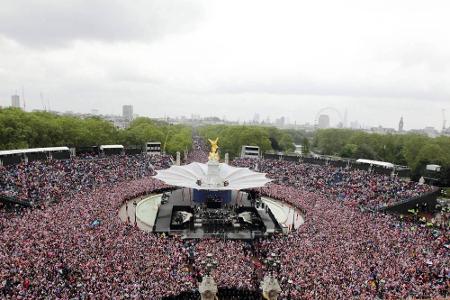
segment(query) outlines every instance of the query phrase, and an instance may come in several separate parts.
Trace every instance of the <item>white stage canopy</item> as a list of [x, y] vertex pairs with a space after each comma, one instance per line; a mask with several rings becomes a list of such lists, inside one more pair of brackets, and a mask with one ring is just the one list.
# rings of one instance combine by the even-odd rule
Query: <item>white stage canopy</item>
[[181, 166], [173, 166], [165, 170], [158, 170], [155, 178], [161, 180], [167, 184], [175, 186], [204, 190], [237, 190], [261, 187], [271, 181], [270, 179], [266, 178], [265, 173], [261, 173], [255, 172], [247, 168], [240, 168], [231, 166], [223, 163], [211, 164], [210, 162], [206, 164], [194, 162], [190, 164]]

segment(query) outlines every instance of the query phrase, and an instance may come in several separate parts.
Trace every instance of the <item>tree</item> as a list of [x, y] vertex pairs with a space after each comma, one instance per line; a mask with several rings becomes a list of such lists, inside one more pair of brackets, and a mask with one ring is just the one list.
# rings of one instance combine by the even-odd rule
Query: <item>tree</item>
[[355, 157], [356, 153], [358, 150], [358, 145], [354, 144], [348, 143], [343, 148], [340, 153], [340, 156], [347, 158], [351, 158]]
[[[173, 155], [177, 151], [182, 151], [190, 147], [192, 140], [192, 131], [190, 127], [180, 125], [172, 126], [163, 122], [159, 122], [146, 118], [139, 118], [132, 122], [128, 129], [118, 129], [110, 122], [97, 117], [83, 119], [78, 117], [62, 116], [47, 112], [25, 112], [19, 109], [9, 108], [0, 110], [0, 149], [13, 149], [33, 147], [42, 147], [65, 146], [73, 147], [82, 146], [91, 146], [105, 144], [122, 144], [126, 146], [135, 145], [143, 146], [145, 142], [152, 141], [164, 142], [166, 132], [170, 146], [170, 151]], [[168, 127], [172, 128], [169, 133]]]
[[290, 135], [283, 133], [282, 134], [281, 138], [280, 136], [279, 144], [282, 151], [287, 152], [291, 152], [295, 150], [294, 143], [292, 138]]
[[302, 141], [302, 154], [304, 155], [308, 155], [310, 152], [310, 143], [308, 138], [306, 137], [304, 137]]

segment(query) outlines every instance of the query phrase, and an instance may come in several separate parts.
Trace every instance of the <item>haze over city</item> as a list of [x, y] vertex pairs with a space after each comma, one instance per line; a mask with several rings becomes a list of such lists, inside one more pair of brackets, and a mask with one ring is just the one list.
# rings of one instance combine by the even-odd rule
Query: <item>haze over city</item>
[[450, 24], [448, 13], [450, 6], [446, 1], [285, 1], [281, 2], [267, 1], [163, 1], [126, 2], [86, 1], [3, 1], [0, 10], [0, 81], [0, 106], [9, 106], [12, 94], [25, 92], [26, 110], [49, 108], [56, 111], [90, 112], [95, 109], [104, 114], [121, 114], [122, 104], [132, 104], [136, 114], [153, 117], [191, 115], [226, 117], [231, 120], [251, 120], [255, 113], [275, 119], [284, 116], [297, 123], [313, 123], [320, 108], [331, 106], [341, 111], [348, 110], [348, 122], [356, 120], [363, 125], [397, 127], [400, 117], [404, 117], [406, 129], [430, 126], [440, 129], [442, 125], [442, 109], [450, 110], [450, 41], [446, 38]]

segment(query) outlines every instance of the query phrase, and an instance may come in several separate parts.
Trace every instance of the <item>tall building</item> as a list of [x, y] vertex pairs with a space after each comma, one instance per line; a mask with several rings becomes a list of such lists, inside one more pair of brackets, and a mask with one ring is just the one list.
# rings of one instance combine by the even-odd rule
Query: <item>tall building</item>
[[256, 112], [253, 119], [253, 123], [258, 124], [260, 123], [260, 115], [257, 113]]
[[278, 126], [283, 127], [285, 124], [285, 117], [283, 116], [275, 120], [275, 124]]
[[348, 127], [348, 112], [346, 107], [344, 114], [343, 127], [346, 128]]
[[330, 126], [330, 120], [329, 115], [323, 114], [319, 116], [318, 123], [318, 127], [321, 128], [329, 128]]
[[11, 98], [11, 107], [20, 108], [20, 99], [19, 95], [12, 95]]
[[131, 121], [133, 118], [133, 106], [131, 105], [123, 105], [122, 112], [122, 114], [123, 118], [129, 121]]
[[399, 122], [398, 130], [399, 132], [403, 132], [404, 123], [403, 118], [402, 116]]
[[358, 121], [352, 121], [350, 124], [350, 128], [353, 129], [360, 129], [361, 127]]

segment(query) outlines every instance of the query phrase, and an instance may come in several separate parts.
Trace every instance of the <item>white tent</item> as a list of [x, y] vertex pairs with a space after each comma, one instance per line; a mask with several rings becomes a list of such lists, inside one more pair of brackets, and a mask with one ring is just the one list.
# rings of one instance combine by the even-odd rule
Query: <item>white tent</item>
[[365, 159], [359, 159], [355, 162], [362, 163], [373, 165], [380, 166], [387, 168], [391, 168], [391, 169], [395, 167], [395, 165], [391, 163], [387, 162], [373, 160]]

